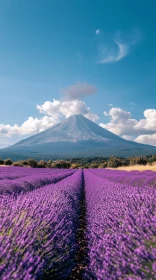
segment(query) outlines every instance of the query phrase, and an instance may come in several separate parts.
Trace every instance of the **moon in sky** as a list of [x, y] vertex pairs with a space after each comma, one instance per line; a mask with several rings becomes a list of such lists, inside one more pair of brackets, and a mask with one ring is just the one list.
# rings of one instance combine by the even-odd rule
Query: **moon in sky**
[[100, 35], [100, 30], [98, 30], [100, 29], [96, 30], [96, 35]]

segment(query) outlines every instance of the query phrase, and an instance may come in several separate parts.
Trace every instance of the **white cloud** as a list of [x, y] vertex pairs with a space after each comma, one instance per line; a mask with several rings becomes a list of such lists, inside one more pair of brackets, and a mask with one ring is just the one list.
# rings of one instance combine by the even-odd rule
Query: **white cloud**
[[86, 96], [94, 95], [97, 91], [97, 88], [93, 85], [89, 84], [85, 82], [78, 82], [75, 84], [70, 86], [66, 89], [62, 90], [63, 93], [66, 99], [67, 98], [69, 100], [77, 99], [81, 99], [85, 97]]
[[129, 50], [129, 46], [125, 44], [123, 44], [119, 42], [116, 41], [116, 43], [118, 47], [118, 53], [115, 59], [115, 61], [119, 61], [120, 60], [127, 55]]
[[156, 147], [156, 133], [152, 134], [154, 135], [141, 135], [136, 138], [135, 141], [140, 143], [145, 144], [155, 145]]
[[130, 141], [134, 141], [134, 136], [130, 135], [122, 135], [122, 139], [123, 138]]
[[141, 134], [142, 133], [146, 132], [149, 133], [155, 131], [156, 131], [156, 110], [154, 109], [146, 109], [144, 112], [144, 117], [146, 118], [139, 120], [141, 121], [137, 122], [136, 126], [136, 130], [139, 130]]
[[51, 117], [52, 118], [54, 123], [58, 122], [60, 115], [60, 113], [61, 101], [53, 99], [53, 102], [49, 101], [43, 102], [45, 103], [41, 105], [37, 105], [37, 110], [39, 110], [39, 112], [46, 115]]
[[53, 120], [54, 119], [47, 116], [45, 116], [41, 118], [36, 118], [30, 117], [20, 126], [16, 124], [12, 126], [8, 124], [9, 125], [5, 125], [1, 124], [0, 127], [0, 135], [2, 135], [6, 137], [10, 137], [13, 135], [28, 135], [43, 131], [45, 129], [46, 129], [55, 124]]
[[16, 124], [12, 126], [8, 124], [9, 125], [0, 124], [0, 136], [4, 138], [8, 138], [13, 136], [18, 136], [31, 135], [40, 132], [49, 128], [56, 124], [64, 118], [67, 118], [73, 115], [77, 114], [81, 114], [93, 121], [97, 121], [99, 118], [97, 115], [92, 113], [90, 109], [83, 101], [79, 100], [70, 100], [64, 101], [54, 100], [51, 102], [52, 101], [47, 101], [43, 104], [41, 105], [37, 105], [37, 111], [38, 109], [41, 114], [44, 114], [44, 116], [40, 118], [36, 118], [30, 117], [20, 126]]
[[96, 31], [96, 35], [100, 35], [100, 30], [98, 28]]
[[110, 117], [110, 121], [107, 123], [100, 123], [100, 126], [111, 131], [112, 132], [128, 140], [132, 140], [135, 139], [135, 141], [145, 141], [149, 143], [150, 144], [155, 139], [153, 135], [156, 133], [156, 110], [154, 109], [146, 109], [144, 112], [144, 118], [139, 120], [133, 119], [131, 113], [120, 108], [114, 108], [116, 107], [109, 109], [109, 112], [104, 112], [104, 116]]
[[76, 99], [74, 100], [69, 100], [63, 101], [53, 100], [53, 102], [48, 101], [41, 105], [42, 106], [37, 105], [37, 108], [40, 112], [52, 117], [53, 118], [57, 121], [61, 119], [60, 118], [61, 116], [67, 118], [73, 115], [77, 114], [81, 114], [85, 116], [94, 121], [98, 120], [100, 118], [95, 114], [91, 113], [90, 108], [81, 100]]
[[113, 63], [118, 61], [125, 57], [128, 54], [129, 50], [129, 46], [125, 44], [121, 43], [117, 41], [116, 42], [115, 40], [113, 48], [112, 46], [109, 48], [105, 47], [101, 53], [100, 56], [99, 63], [103, 64], [108, 63]]
[[131, 117], [131, 113], [123, 110], [124, 109], [118, 108], [111, 108], [109, 112], [107, 113], [105, 110], [104, 115], [106, 116], [110, 116], [112, 119], [112, 121], [118, 121], [118, 120], [120, 121], [124, 119], [125, 120], [129, 119]]
[[98, 63], [105, 64], [117, 62], [119, 61], [128, 55], [132, 49], [132, 47], [136, 44], [137, 44], [140, 39], [141, 34], [140, 34], [139, 30], [133, 29], [135, 30], [131, 30], [131, 32], [126, 34], [120, 31], [117, 31], [114, 35], [106, 34], [104, 38], [103, 37], [103, 41], [101, 37], [101, 44], [98, 46], [99, 50], [99, 54]]

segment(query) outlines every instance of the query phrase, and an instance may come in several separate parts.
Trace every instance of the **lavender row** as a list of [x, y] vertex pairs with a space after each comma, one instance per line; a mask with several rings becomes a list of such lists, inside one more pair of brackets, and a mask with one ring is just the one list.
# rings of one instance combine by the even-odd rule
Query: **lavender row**
[[49, 175], [55, 173], [57, 174], [61, 172], [65, 172], [70, 169], [63, 170], [61, 169], [55, 169], [41, 168], [43, 169], [37, 168], [33, 169], [33, 168], [13, 167], [0, 167], [0, 180], [7, 179], [13, 179], [11, 180], [18, 178], [25, 177], [23, 176], [33, 175], [38, 173], [44, 175]]
[[86, 197], [88, 232], [89, 265], [85, 275], [85, 279], [101, 279], [110, 280], [123, 279], [127, 280], [156, 279], [156, 250], [155, 246], [156, 242], [156, 218], [155, 214], [156, 208], [156, 191], [152, 188], [145, 188], [135, 187], [113, 182], [96, 176], [87, 170], [85, 170], [84, 174]]
[[13, 196], [0, 196], [0, 279], [4, 280], [13, 279], [23, 280], [44, 279], [65, 279], [70, 273], [74, 265], [74, 259], [76, 248], [75, 242], [78, 218], [79, 214], [82, 179], [82, 171], [80, 170], [69, 177], [54, 185], [49, 185], [29, 193], [19, 195], [15, 200]]
[[145, 187], [147, 186], [152, 187], [156, 187], [156, 173], [151, 171], [147, 171], [141, 172], [137, 171], [131, 172], [117, 170], [99, 169], [90, 169], [90, 170], [92, 173], [105, 179], [107, 179], [111, 181], [121, 183], [126, 185], [127, 184], [133, 186], [138, 186]]
[[67, 171], [56, 173], [47, 174], [45, 173], [44, 175], [37, 172], [32, 175], [31, 174], [28, 176], [22, 177], [12, 180], [7, 179], [1, 180], [0, 181], [0, 194], [18, 194], [22, 192], [28, 192], [46, 185], [53, 183], [55, 183], [71, 175], [76, 171], [74, 170], [67, 170]]

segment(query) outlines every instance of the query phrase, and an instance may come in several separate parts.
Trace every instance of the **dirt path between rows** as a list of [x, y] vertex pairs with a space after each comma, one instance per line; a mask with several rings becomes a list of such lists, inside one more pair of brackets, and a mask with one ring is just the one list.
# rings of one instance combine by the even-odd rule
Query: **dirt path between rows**
[[86, 207], [85, 192], [84, 175], [82, 172], [82, 194], [80, 204], [80, 210], [79, 223], [76, 236], [76, 242], [78, 246], [78, 249], [75, 256], [75, 262], [76, 264], [68, 278], [70, 280], [74, 279], [76, 280], [81, 279], [79, 280], [84, 279], [84, 276], [83, 276], [88, 263], [87, 259], [88, 253], [88, 241], [86, 235], [87, 222], [86, 219]]

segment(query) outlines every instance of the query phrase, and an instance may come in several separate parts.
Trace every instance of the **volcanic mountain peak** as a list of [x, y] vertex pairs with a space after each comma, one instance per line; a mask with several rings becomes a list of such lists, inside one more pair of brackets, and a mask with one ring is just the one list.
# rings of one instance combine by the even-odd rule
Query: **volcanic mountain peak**
[[88, 119], [81, 115], [74, 115], [57, 124], [49, 129], [39, 133], [24, 140], [23, 140], [13, 146], [19, 145], [26, 146], [46, 143], [61, 142], [75, 142], [88, 140], [97, 141], [106, 141], [104, 142], [111, 141], [125, 141], [125, 140], [114, 134], [106, 130]]

